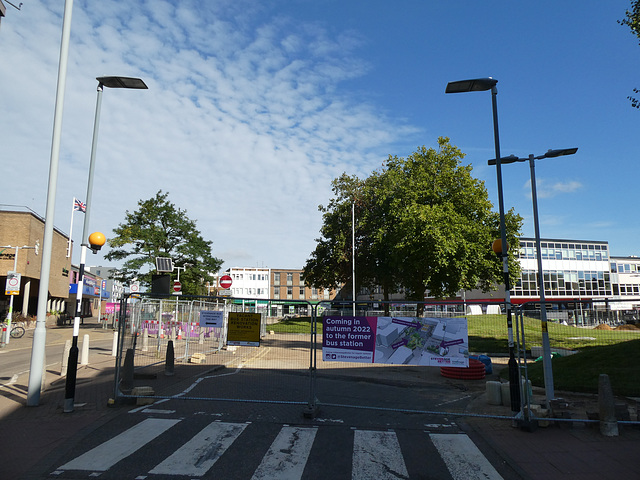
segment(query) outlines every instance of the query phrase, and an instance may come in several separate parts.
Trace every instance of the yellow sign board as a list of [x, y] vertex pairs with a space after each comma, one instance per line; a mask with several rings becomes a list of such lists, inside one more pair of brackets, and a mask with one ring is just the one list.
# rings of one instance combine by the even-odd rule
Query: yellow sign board
[[228, 324], [227, 345], [252, 346], [260, 346], [260, 334], [261, 314], [257, 313], [234, 312], [230, 312], [228, 316]]

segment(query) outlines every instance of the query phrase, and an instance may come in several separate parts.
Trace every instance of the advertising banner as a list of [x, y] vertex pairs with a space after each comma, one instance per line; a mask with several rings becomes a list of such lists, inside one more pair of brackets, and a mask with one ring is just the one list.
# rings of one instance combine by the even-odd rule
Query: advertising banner
[[323, 361], [333, 361], [434, 366], [469, 367], [467, 318], [375, 317], [349, 317], [329, 316], [323, 318]]

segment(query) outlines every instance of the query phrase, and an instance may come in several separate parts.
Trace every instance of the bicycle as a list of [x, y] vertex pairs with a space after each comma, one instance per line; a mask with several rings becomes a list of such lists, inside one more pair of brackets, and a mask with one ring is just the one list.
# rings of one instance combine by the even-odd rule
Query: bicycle
[[[26, 331], [22, 322], [12, 322], [11, 329], [9, 333], [11, 338], [17, 339], [23, 337]], [[4, 334], [4, 332], [7, 327], [6, 321], [0, 324], [1, 328], [2, 334]]]

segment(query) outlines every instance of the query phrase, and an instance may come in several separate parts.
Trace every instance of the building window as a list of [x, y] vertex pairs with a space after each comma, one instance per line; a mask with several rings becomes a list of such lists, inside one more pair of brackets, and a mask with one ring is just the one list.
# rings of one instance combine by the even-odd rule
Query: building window
[[293, 287], [287, 287], [287, 299], [292, 299], [293, 295]]
[[305, 291], [304, 287], [300, 287], [299, 290], [299, 298], [303, 299], [305, 296]]
[[279, 272], [275, 272], [274, 275], [274, 285], [279, 285], [280, 283], [280, 274]]
[[293, 273], [287, 273], [287, 285], [292, 285], [293, 283]]

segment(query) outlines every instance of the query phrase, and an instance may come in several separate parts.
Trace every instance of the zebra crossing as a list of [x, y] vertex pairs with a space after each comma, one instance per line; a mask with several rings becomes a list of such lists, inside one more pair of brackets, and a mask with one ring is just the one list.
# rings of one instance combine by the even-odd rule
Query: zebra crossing
[[51, 478], [112, 478], [141, 480], [159, 478], [187, 477], [192, 479], [213, 478], [264, 480], [289, 480], [308, 478], [342, 478], [351, 480], [433, 478], [498, 480], [502, 478], [467, 435], [460, 433], [432, 433], [426, 430], [370, 430], [341, 426], [303, 426], [216, 421], [196, 422], [191, 419], [146, 418], [113, 437], [62, 464], [51, 473]]

